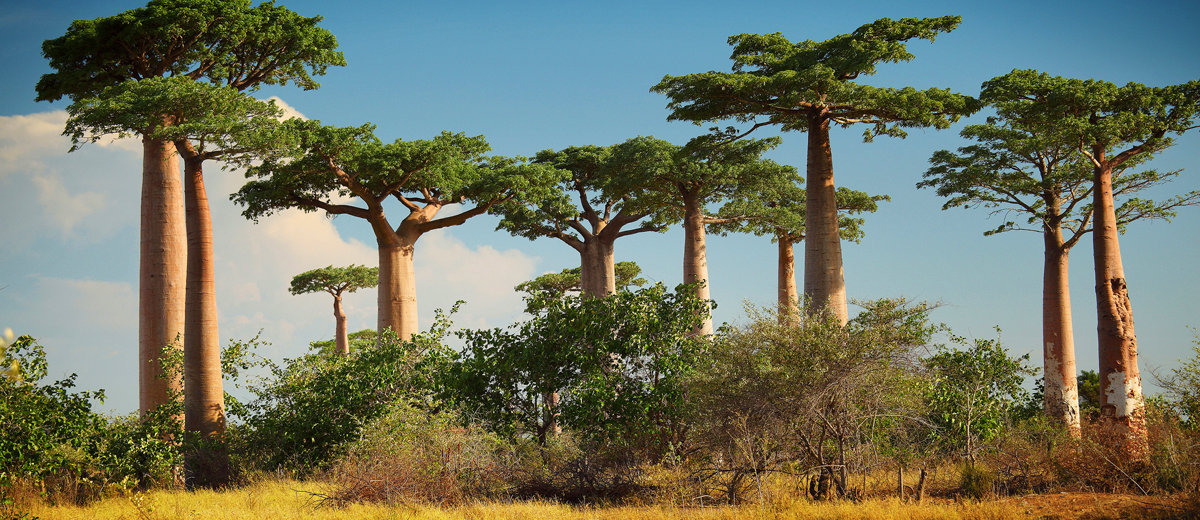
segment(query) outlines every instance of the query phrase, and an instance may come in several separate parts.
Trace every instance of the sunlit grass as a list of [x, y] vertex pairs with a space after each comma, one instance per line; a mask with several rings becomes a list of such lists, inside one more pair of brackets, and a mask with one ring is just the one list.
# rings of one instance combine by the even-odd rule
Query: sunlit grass
[[257, 484], [225, 492], [201, 491], [157, 491], [110, 497], [87, 507], [37, 506], [30, 513], [46, 520], [67, 520], [136, 519], [147, 520], [201, 518], [206, 519], [249, 519], [262, 520], [285, 519], [549, 519], [610, 520], [633, 519], [662, 520], [687, 519], [723, 520], [800, 518], [825, 519], [989, 519], [1030, 518], [1019, 504], [995, 502], [973, 504], [929, 503], [922, 505], [903, 504], [893, 499], [882, 499], [857, 502], [815, 503], [803, 500], [764, 505], [694, 508], [667, 506], [632, 507], [592, 507], [533, 501], [503, 503], [491, 502], [444, 508], [426, 505], [373, 505], [355, 504], [342, 508], [324, 506], [313, 494], [331, 491], [318, 482], [266, 481]]

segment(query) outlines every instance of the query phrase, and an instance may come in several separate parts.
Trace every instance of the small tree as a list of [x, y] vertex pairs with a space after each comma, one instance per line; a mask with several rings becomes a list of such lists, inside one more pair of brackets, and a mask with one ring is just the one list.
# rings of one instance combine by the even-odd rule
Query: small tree
[[333, 296], [334, 301], [333, 305], [336, 324], [335, 332], [337, 351], [344, 356], [349, 355], [350, 347], [345, 313], [342, 306], [342, 294], [355, 292], [362, 288], [375, 288], [378, 284], [378, 268], [352, 265], [347, 267], [337, 267], [330, 266], [304, 272], [292, 278], [290, 290], [291, 294], [296, 295], [318, 292], [326, 292]]
[[1026, 376], [1036, 375], [1037, 370], [1028, 365], [1029, 354], [1012, 358], [998, 340], [977, 339], [969, 347], [966, 338], [951, 335], [951, 342], [968, 348], [962, 350], [945, 348], [924, 361], [933, 378], [927, 397], [931, 422], [935, 425], [934, 436], [949, 446], [961, 450], [965, 458], [974, 465], [979, 441], [991, 439], [998, 431], [1009, 408], [1024, 400], [1025, 391], [1022, 386]]
[[804, 292], [813, 303], [812, 310], [830, 307], [844, 324], [848, 319], [842, 263], [841, 240], [829, 131], [832, 125], [868, 124], [863, 136], [867, 142], [877, 135], [906, 137], [905, 128], [943, 128], [978, 109], [975, 99], [942, 89], [880, 88], [853, 82], [861, 76], [875, 75], [877, 64], [909, 61], [915, 57], [907, 51], [905, 41], [915, 38], [933, 41], [938, 34], [951, 31], [959, 25], [962, 17], [948, 16], [936, 18], [881, 19], [825, 41], [790, 42], [781, 34], [742, 34], [729, 37], [734, 65], [731, 73], [710, 72], [666, 77], [650, 90], [669, 96], [670, 119], [700, 123], [727, 120], [753, 124], [742, 136], [764, 126], [779, 125], [782, 130], [808, 132], [808, 158], [806, 195], [807, 221]]

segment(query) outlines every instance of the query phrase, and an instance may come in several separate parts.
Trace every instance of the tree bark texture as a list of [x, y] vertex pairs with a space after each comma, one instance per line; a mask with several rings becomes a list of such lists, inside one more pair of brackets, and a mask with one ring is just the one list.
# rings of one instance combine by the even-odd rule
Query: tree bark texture
[[417, 305], [413, 259], [414, 245], [396, 235], [395, 240], [379, 239], [378, 244], [379, 257], [378, 322], [378, 332], [391, 328], [401, 340], [408, 340], [418, 332]]
[[781, 234], [778, 238], [778, 307], [780, 323], [785, 323], [798, 313], [798, 292], [795, 277], [794, 241]]
[[615, 257], [613, 240], [598, 236], [594, 236], [589, 240], [585, 241], [580, 252], [581, 258], [581, 286], [582, 292], [585, 296], [602, 298], [615, 292]]
[[1131, 303], [1122, 266], [1112, 189], [1112, 165], [1106, 165], [1103, 159], [1104, 149], [1093, 149], [1093, 154], [1102, 165], [1094, 169], [1094, 222], [1093, 242], [1098, 316], [1097, 320], [1101, 397], [1101, 429], [1115, 442], [1120, 443], [1123, 452], [1132, 459], [1139, 459], [1145, 456], [1148, 442], [1145, 412], [1137, 355], [1137, 347]]
[[[685, 205], [684, 227], [685, 237], [683, 271], [683, 280], [685, 284], [701, 283], [695, 290], [695, 297], [705, 300], [711, 299], [708, 281], [708, 273], [706, 257], [706, 234], [703, 210], [697, 198], [693, 194], [684, 197]], [[713, 323], [710, 311], [703, 322], [694, 332], [701, 335], [708, 336], [713, 334]]]
[[1061, 228], [1049, 229], [1043, 234], [1045, 243], [1043, 294], [1044, 399], [1044, 410], [1049, 419], [1063, 428], [1076, 438], [1080, 437], [1080, 417], [1069, 288], [1069, 251], [1064, 245]]
[[174, 343], [184, 331], [187, 244], [182, 185], [176, 148], [172, 142], [143, 137], [143, 174], [141, 194], [139, 282], [139, 409], [144, 414], [167, 402], [170, 390], [181, 390], [181, 382], [177, 379], [168, 381], [163, 378], [163, 370], [159, 361], [163, 348]]
[[336, 326], [335, 331], [336, 345], [338, 353], [343, 356], [348, 356], [349, 352], [349, 345], [346, 314], [343, 309], [341, 294], [334, 294], [334, 300], [333, 307]]
[[848, 315], [841, 249], [841, 241], [829, 135], [829, 120], [820, 118], [809, 123], [806, 191], [806, 215], [804, 273], [804, 291], [815, 311], [829, 310], [844, 326], [848, 321]]
[[202, 170], [203, 159], [197, 156], [189, 143], [182, 143], [185, 156], [185, 197], [187, 244], [187, 275], [184, 334], [185, 430], [207, 436], [223, 433], [226, 425], [215, 290], [215, 272], [213, 256], [213, 240], [211, 219]]

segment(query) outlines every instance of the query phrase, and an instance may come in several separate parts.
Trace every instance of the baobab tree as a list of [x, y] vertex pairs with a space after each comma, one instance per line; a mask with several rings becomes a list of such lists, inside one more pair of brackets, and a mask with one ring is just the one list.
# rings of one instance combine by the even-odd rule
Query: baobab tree
[[733, 73], [710, 72], [666, 77], [650, 90], [669, 96], [670, 119], [700, 123], [727, 120], [752, 124], [744, 133], [731, 132], [730, 137], [744, 136], [763, 126], [778, 125], [782, 131], [807, 131], [808, 141], [804, 291], [814, 311], [829, 308], [844, 325], [848, 319], [842, 261], [841, 240], [829, 134], [831, 125], [867, 124], [863, 139], [868, 142], [878, 135], [906, 137], [905, 128], [944, 128], [979, 109], [975, 99], [943, 89], [883, 88], [855, 83], [860, 76], [875, 75], [877, 64], [907, 62], [915, 57], [907, 51], [905, 41], [915, 38], [933, 41], [937, 35], [955, 29], [962, 17], [950, 16], [936, 18], [891, 20], [884, 18], [822, 42], [807, 40], [793, 44], [780, 33], [731, 35]]
[[570, 173], [548, 197], [540, 200], [518, 201], [498, 206], [496, 210], [504, 216], [498, 227], [518, 236], [534, 239], [542, 237], [556, 238], [579, 252], [581, 259], [579, 274], [580, 289], [585, 296], [602, 297], [615, 292], [617, 285], [615, 266], [615, 241], [619, 238], [640, 233], [665, 230], [667, 215], [658, 208], [640, 206], [638, 200], [642, 193], [638, 187], [620, 182], [619, 173], [613, 166], [612, 147], [576, 146], [557, 151], [547, 150], [538, 153], [534, 162], [551, 166]]
[[[318, 86], [311, 76], [324, 74], [328, 67], [346, 64], [332, 33], [316, 26], [321, 17], [304, 17], [270, 2], [251, 7], [251, 0], [155, 0], [142, 7], [108, 17], [73, 22], [64, 36], [43, 42], [43, 53], [56, 72], [43, 75], [36, 86], [37, 100], [54, 101], [66, 96], [74, 103], [102, 95], [106, 88], [153, 78], [185, 78], [240, 90], [252, 89], [263, 84], [284, 85], [291, 82], [307, 90]], [[172, 138], [158, 134], [162, 128], [174, 124], [167, 113], [150, 119], [144, 127], [133, 129], [143, 140], [139, 290], [139, 382], [140, 410], [146, 412], [167, 401], [170, 387], [179, 388], [179, 383], [165, 380], [158, 362], [162, 349], [184, 333], [187, 267], [185, 210], [177, 156], [180, 151]], [[192, 177], [190, 183], [203, 183], [201, 178]], [[211, 301], [210, 290], [201, 299]], [[201, 228], [199, 211], [194, 220]]]
[[[322, 210], [331, 215], [348, 215], [368, 221], [375, 234], [379, 250], [378, 331], [391, 328], [404, 341], [418, 332], [416, 288], [413, 262], [416, 240], [430, 231], [463, 224], [470, 218], [485, 213], [495, 205], [514, 200], [543, 198], [564, 173], [544, 164], [529, 164], [519, 158], [484, 156], [491, 148], [482, 136], [471, 137], [445, 132], [430, 140], [402, 141], [384, 144], [374, 135], [374, 126], [348, 127], [323, 126], [319, 121], [285, 121], [285, 132], [293, 144], [285, 153], [263, 158], [263, 164], [249, 168], [246, 176], [255, 178], [230, 197], [246, 208], [242, 215], [253, 220], [290, 207], [310, 211]], [[391, 223], [382, 204], [392, 197], [409, 212], [398, 224]], [[436, 217], [444, 206], [469, 202], [475, 205], [453, 216]], [[340, 201], [339, 197], [353, 196], [363, 205]]]
[[350, 346], [345, 313], [342, 304], [342, 294], [355, 292], [362, 288], [375, 288], [378, 284], [378, 268], [354, 265], [335, 268], [331, 265], [325, 268], [314, 269], [294, 276], [291, 282], [290, 289], [291, 294], [296, 295], [318, 292], [327, 292], [334, 298], [335, 338], [337, 351], [343, 356], [350, 355]]
[[1147, 160], [1172, 145], [1171, 136], [1196, 128], [1200, 110], [1200, 81], [1165, 87], [1148, 87], [1134, 82], [1121, 87], [1104, 81], [1057, 77], [1031, 70], [1015, 70], [984, 83], [980, 99], [996, 107], [998, 115], [1023, 128], [1033, 129], [1074, 146], [1092, 166], [1093, 258], [1096, 279], [1099, 374], [1102, 393], [1101, 426], [1131, 459], [1144, 458], [1148, 445], [1145, 412], [1138, 361], [1132, 306], [1119, 249], [1119, 220], [1114, 200], [1114, 173], [1128, 164]]
[[[741, 218], [737, 216], [719, 217], [708, 212], [706, 206], [720, 202], [740, 191], [753, 191], [758, 187], [777, 182], [794, 182], [798, 177], [795, 168], [764, 159], [762, 155], [779, 144], [779, 139], [750, 139], [717, 144], [708, 136], [700, 136], [684, 147], [651, 137], [637, 137], [613, 147], [615, 176], [622, 184], [641, 191], [637, 204], [646, 208], [658, 208], [672, 221], [682, 222], [684, 230], [683, 283], [694, 284], [697, 299], [710, 301], [706, 249], [706, 226]], [[712, 318], [709, 314], [697, 329], [697, 333], [707, 335], [713, 334]]]
[[[985, 232], [986, 236], [1017, 230], [1042, 233], [1044, 246], [1043, 295], [1044, 411], [1049, 418], [1076, 437], [1080, 437], [1080, 416], [1069, 287], [1069, 252], [1092, 229], [1093, 167], [1074, 142], [1059, 140], [1037, 128], [1024, 128], [1002, 118], [995, 118], [986, 124], [967, 126], [959, 135], [978, 143], [958, 149], [956, 153], [945, 150], [936, 152], [930, 160], [932, 164], [918, 188], [934, 188], [939, 196], [949, 197], [942, 209], [983, 207], [1004, 218], [999, 226]], [[1161, 173], [1151, 170], [1134, 173], [1129, 171], [1148, 156], [1141, 156], [1124, 163], [1112, 172], [1112, 196], [1125, 199], [1115, 210], [1117, 231], [1122, 233], [1128, 223], [1142, 218], [1170, 220], [1176, 207], [1200, 204], [1200, 190], [1161, 203], [1129, 197], [1142, 190], [1169, 181], [1178, 175], [1179, 171]]]
[[[523, 292], [533, 295], [541, 293], [550, 293], [556, 295], [564, 295], [568, 293], [583, 293], [582, 268], [579, 268], [568, 268], [556, 273], [548, 273], [531, 280], [520, 283], [514, 289], [519, 292]], [[616, 290], [630, 290], [630, 287], [642, 287], [647, 283], [647, 279], [640, 277], [642, 269], [634, 262], [626, 261], [614, 263], [615, 283]]]
[[[778, 316], [781, 323], [791, 320], [799, 310], [799, 296], [795, 279], [795, 264], [794, 245], [805, 239], [805, 190], [794, 183], [780, 183], [775, 186], [759, 188], [753, 191], [733, 196], [717, 213], [718, 218], [727, 219], [724, 223], [711, 226], [711, 230], [722, 235], [732, 232], [752, 233], [758, 236], [769, 236], [778, 246], [778, 273], [777, 280]], [[875, 212], [878, 208], [878, 202], [891, 199], [886, 195], [872, 196], [862, 192], [839, 187], [837, 191], [837, 205], [840, 213], [839, 228], [842, 239], [858, 243], [864, 234], [861, 227], [865, 219], [849, 216], [864, 212]]]

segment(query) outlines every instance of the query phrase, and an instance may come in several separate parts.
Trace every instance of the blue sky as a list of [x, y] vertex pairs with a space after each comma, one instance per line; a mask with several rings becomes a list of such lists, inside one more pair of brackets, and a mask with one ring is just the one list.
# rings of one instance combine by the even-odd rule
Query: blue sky
[[[1132, 9], [1123, 2], [995, 2], [965, 7], [961, 2], [650, 2], [353, 2], [281, 1], [303, 15], [323, 14], [349, 64], [324, 76], [321, 90], [262, 89], [258, 97], [276, 97], [303, 116], [339, 126], [374, 122], [382, 139], [428, 139], [443, 130], [485, 135], [498, 155], [531, 155], [542, 149], [588, 144], [606, 145], [647, 134], [681, 144], [704, 129], [685, 123], [667, 123], [666, 99], [647, 90], [664, 75], [729, 69], [728, 35], [779, 31], [792, 40], [823, 40], [879, 18], [962, 15], [963, 25], [933, 42], [912, 42], [913, 62], [880, 67], [880, 73], [863, 81], [880, 86], [944, 87], [977, 96], [981, 82], [1019, 67], [1065, 76], [1164, 86], [1200, 78], [1200, 8], [1191, 2], [1149, 2]], [[73, 19], [103, 17], [142, 5], [135, 1], [3, 2], [0, 18], [0, 288], [0, 326], [41, 338], [56, 377], [75, 371], [83, 388], [105, 388], [109, 397], [103, 408], [125, 413], [136, 408], [137, 199], [141, 148], [134, 140], [91, 145], [71, 154], [61, 132], [66, 102], [34, 103], [34, 84], [49, 68], [40, 53], [41, 41], [62, 35]], [[908, 138], [861, 143], [861, 129], [833, 130], [834, 167], [839, 185], [893, 197], [865, 223], [866, 239], [843, 248], [848, 292], [854, 299], [903, 296], [944, 303], [933, 317], [966, 337], [993, 337], [999, 326], [1005, 346], [1040, 363], [1041, 239], [1034, 232], [981, 236], [999, 223], [984, 210], [939, 210], [944, 200], [916, 187], [933, 151], [966, 145], [956, 134], [963, 124], [983, 121], [982, 113], [944, 132], [914, 130]], [[271, 357], [299, 356], [311, 340], [330, 338], [333, 326], [327, 297], [290, 295], [285, 288], [292, 275], [317, 266], [376, 263], [371, 231], [361, 220], [288, 212], [249, 224], [225, 197], [241, 185], [241, 173], [211, 168], [207, 174], [214, 215], [221, 337], [246, 339], [261, 329]], [[484, 216], [418, 242], [417, 265], [422, 328], [430, 323], [433, 309], [467, 300], [455, 323], [468, 327], [503, 326], [519, 318], [522, 306], [511, 286], [538, 274], [578, 265], [577, 253], [555, 240], [530, 241], [494, 231], [496, 219]], [[1133, 223], [1121, 241], [1144, 369], [1170, 366], [1190, 354], [1194, 328], [1200, 325], [1200, 208], [1183, 208], [1174, 222]], [[741, 320], [742, 301], [768, 305], [775, 296], [775, 246], [762, 237], [710, 237], [709, 265], [717, 322]], [[649, 278], [673, 285], [681, 280], [682, 232], [675, 228], [664, 234], [636, 235], [617, 242], [617, 259], [638, 261]], [[1096, 369], [1095, 310], [1089, 241], [1072, 251], [1072, 294], [1079, 367]], [[1200, 136], [1193, 130], [1151, 165], [1161, 170], [1187, 169], [1176, 182], [1146, 195], [1155, 199], [1200, 188]], [[348, 300], [351, 331], [373, 326], [375, 306], [369, 291]], [[804, 168], [805, 135], [786, 134], [771, 159]]]

